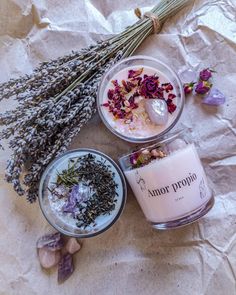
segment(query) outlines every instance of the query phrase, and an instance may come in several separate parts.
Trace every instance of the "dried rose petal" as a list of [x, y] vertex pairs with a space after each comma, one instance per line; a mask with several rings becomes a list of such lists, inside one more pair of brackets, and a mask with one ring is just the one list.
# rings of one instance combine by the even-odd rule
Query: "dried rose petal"
[[162, 85], [162, 86], [167, 93], [168, 93], [174, 89], [171, 83], [165, 83], [163, 84]]
[[176, 108], [177, 108], [175, 104], [171, 102], [172, 103], [167, 103], [168, 112], [172, 114], [174, 111], [175, 113]]
[[128, 75], [128, 79], [137, 77], [141, 75], [143, 71], [143, 68], [141, 68], [137, 70], [129, 70]]
[[125, 89], [127, 93], [131, 92], [132, 88], [130, 84], [129, 84], [124, 80], [122, 80], [122, 84]]
[[45, 235], [38, 239], [37, 244], [36, 242], [36, 246], [39, 250], [41, 248], [45, 248], [51, 251], [54, 251], [62, 249], [63, 245], [64, 245], [62, 237], [60, 233], [58, 231], [57, 233], [49, 234]]
[[68, 254], [63, 255], [63, 256], [60, 261], [58, 265], [58, 283], [62, 283], [68, 279], [72, 274], [74, 271], [73, 260], [72, 255], [68, 253]]
[[160, 92], [159, 83], [159, 77], [152, 75], [154, 76], [146, 76], [144, 80], [142, 82], [140, 88], [140, 95], [144, 96], [146, 98], [158, 98], [161, 96], [163, 97], [161, 90]]
[[224, 94], [217, 89], [215, 88], [213, 88], [207, 96], [206, 95], [202, 101], [203, 104], [218, 106], [224, 104], [226, 100], [226, 98]]
[[176, 95], [171, 93], [168, 94], [168, 99], [172, 100], [177, 97], [176, 96]]
[[208, 68], [203, 70], [200, 72], [200, 79], [203, 81], [208, 81], [212, 76], [212, 71]]
[[115, 91], [113, 89], [109, 89], [108, 92], [107, 96], [108, 94], [108, 98], [109, 100], [113, 100]]
[[206, 81], [200, 81], [197, 85], [195, 89], [195, 92], [198, 94], [204, 95], [205, 94], [211, 89], [212, 86], [213, 85]]

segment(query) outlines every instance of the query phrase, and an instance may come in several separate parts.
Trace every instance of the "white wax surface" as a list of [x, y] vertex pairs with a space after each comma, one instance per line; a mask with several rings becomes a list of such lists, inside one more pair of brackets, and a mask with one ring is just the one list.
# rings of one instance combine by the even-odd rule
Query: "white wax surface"
[[[109, 112], [107, 107], [101, 106], [101, 110], [108, 124], [119, 133], [126, 136], [134, 138], [146, 138], [157, 135], [164, 131], [164, 130], [170, 126], [175, 119], [179, 111], [178, 106], [178, 98], [176, 97], [173, 101], [177, 106], [176, 111], [172, 114], [168, 113], [168, 121], [166, 125], [156, 125], [151, 122], [145, 110], [145, 98], [140, 96], [141, 97], [137, 97], [135, 101], [139, 103], [139, 108], [132, 111], [134, 115], [133, 120], [130, 124], [126, 124], [123, 119], [116, 119], [113, 114]], [[111, 81], [116, 79], [120, 84], [122, 80], [128, 80], [128, 71], [132, 69], [133, 70], [137, 70], [143, 67], [144, 68], [143, 72], [141, 76], [145, 74], [150, 75], [156, 74], [159, 78], [160, 84], [172, 82], [163, 73], [154, 68], [140, 65], [141, 66], [133, 66], [122, 70], [115, 75], [108, 84], [105, 90], [103, 100], [100, 104], [106, 103], [108, 100], [107, 94], [109, 89], [114, 89], [114, 86]], [[170, 92], [176, 95], [176, 91], [175, 88]], [[168, 95], [165, 92], [164, 96], [167, 100]], [[171, 83], [173, 86], [174, 87], [173, 83]]]
[[[143, 167], [124, 172], [134, 193], [147, 219], [153, 222], [166, 222], [175, 220], [188, 215], [191, 212], [200, 208], [203, 204], [208, 202], [211, 197], [211, 193], [208, 187], [206, 176], [194, 145], [192, 144], [186, 146], [186, 148], [179, 150], [160, 160], [156, 160]], [[190, 185], [186, 184], [186, 179], [190, 182]], [[159, 194], [161, 188], [163, 193]], [[196, 179], [194, 180], [196, 174]]]

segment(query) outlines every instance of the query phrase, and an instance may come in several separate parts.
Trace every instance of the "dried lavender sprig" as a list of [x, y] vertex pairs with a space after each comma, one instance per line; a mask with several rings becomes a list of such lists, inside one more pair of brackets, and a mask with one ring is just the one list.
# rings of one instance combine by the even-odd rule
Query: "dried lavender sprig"
[[[46, 165], [55, 157], [66, 150], [72, 139], [90, 118], [95, 111], [95, 101], [98, 84], [104, 71], [109, 68], [119, 54], [121, 58], [131, 55], [143, 40], [153, 32], [152, 20], [146, 18], [129, 27], [121, 34], [112, 38], [107, 41], [101, 42], [73, 54], [41, 64], [32, 74], [0, 85], [0, 99], [14, 97], [20, 102], [18, 108], [0, 115], [0, 123], [8, 127], [0, 133], [1, 138], [10, 138], [13, 134], [13, 139], [8, 143], [12, 147], [13, 153], [6, 174], [7, 180], [11, 182], [16, 191], [21, 195], [25, 192], [29, 201], [33, 201], [37, 198], [38, 181]], [[151, 11], [157, 15], [161, 25], [167, 17], [187, 3], [188, 0], [163, 0]], [[29, 167], [28, 173], [25, 178], [25, 187], [21, 180], [25, 166]], [[84, 89], [78, 94], [81, 83], [85, 83]]]
[[37, 68], [35, 70], [31, 75], [26, 75], [17, 79], [13, 79], [0, 85], [0, 100], [4, 98], [9, 98], [13, 95], [15, 95], [30, 89], [35, 86], [41, 85], [45, 78], [51, 80], [54, 78], [54, 74], [59, 70], [57, 69], [63, 69], [63, 67], [68, 66], [68, 63], [72, 64], [78, 62], [78, 61], [83, 62], [90, 59], [93, 54], [100, 50], [102, 50], [108, 46], [109, 42], [98, 42], [97, 44], [89, 46], [88, 48], [84, 48], [79, 51], [70, 53], [69, 55], [47, 62], [44, 62]]

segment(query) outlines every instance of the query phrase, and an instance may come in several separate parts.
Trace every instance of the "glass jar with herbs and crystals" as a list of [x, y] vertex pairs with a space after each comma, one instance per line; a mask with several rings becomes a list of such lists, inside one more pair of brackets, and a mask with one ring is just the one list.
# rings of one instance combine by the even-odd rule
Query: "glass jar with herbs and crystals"
[[214, 203], [214, 199], [211, 190], [208, 185], [207, 178], [195, 146], [190, 140], [186, 138], [184, 130], [165, 138], [161, 141], [149, 146], [140, 149], [120, 158], [120, 164], [142, 210], [146, 218], [155, 229], [167, 229], [176, 228], [193, 222], [206, 214], [212, 207]]
[[98, 151], [90, 149], [76, 149], [68, 152], [55, 159], [47, 168], [41, 178], [39, 189], [39, 198], [40, 206], [45, 217], [52, 226], [60, 232], [66, 235], [81, 238], [92, 237], [101, 233], [108, 229], [117, 221], [123, 210], [126, 199], [126, 183], [122, 172], [116, 163], [108, 156]]

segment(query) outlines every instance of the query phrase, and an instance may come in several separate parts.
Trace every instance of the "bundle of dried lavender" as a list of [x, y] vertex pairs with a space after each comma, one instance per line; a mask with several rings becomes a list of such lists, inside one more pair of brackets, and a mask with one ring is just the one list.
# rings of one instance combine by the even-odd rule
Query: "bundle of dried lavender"
[[[7, 126], [0, 134], [0, 139], [9, 139], [9, 146], [12, 150], [12, 155], [8, 162], [6, 173], [6, 180], [12, 183], [15, 190], [19, 195], [25, 195], [31, 203], [37, 199], [38, 182], [44, 169], [51, 160], [66, 150], [73, 137], [77, 135], [82, 127], [91, 117], [95, 111], [95, 103], [97, 87], [102, 76], [114, 63], [123, 58], [130, 56], [149, 34], [159, 31], [162, 24], [167, 18], [185, 5], [190, 0], [162, 0], [151, 12], [149, 16], [143, 18], [120, 34], [108, 40], [100, 42], [85, 49], [51, 61], [42, 63], [32, 74], [4, 83], [0, 85], [0, 100], [14, 98], [18, 100], [18, 106], [13, 110], [0, 114], [0, 125]], [[28, 167], [26, 175], [23, 174], [23, 168]]]

